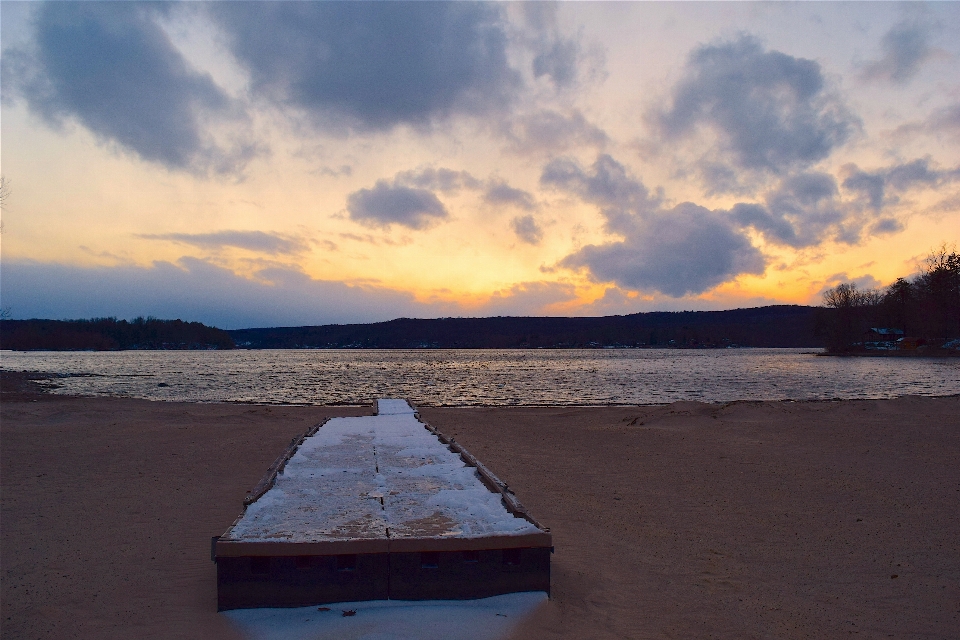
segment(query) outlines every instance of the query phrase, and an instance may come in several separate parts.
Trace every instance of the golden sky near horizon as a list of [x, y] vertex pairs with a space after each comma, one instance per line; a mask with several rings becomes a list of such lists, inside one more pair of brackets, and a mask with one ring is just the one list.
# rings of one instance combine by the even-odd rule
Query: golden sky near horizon
[[199, 320], [227, 328], [467, 315], [609, 315], [653, 310], [718, 309], [782, 303], [818, 304], [822, 290], [844, 280], [875, 288], [912, 273], [929, 250], [960, 238], [960, 48], [958, 3], [397, 3], [26, 3], [0, 2], [2, 34], [2, 171], [12, 190], [3, 212], [1, 305], [14, 317], [156, 316]]

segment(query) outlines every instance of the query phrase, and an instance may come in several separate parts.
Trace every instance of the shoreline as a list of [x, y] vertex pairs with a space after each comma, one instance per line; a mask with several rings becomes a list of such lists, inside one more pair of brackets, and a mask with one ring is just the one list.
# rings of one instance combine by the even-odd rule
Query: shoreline
[[302, 348], [285, 347], [279, 348], [262, 347], [258, 348], [240, 347], [229, 349], [32, 349], [28, 350], [2, 349], [0, 353], [30, 354], [35, 353], [114, 353], [133, 352], [137, 353], [218, 351], [344, 351], [348, 352], [381, 351], [395, 352], [400, 351], [433, 352], [446, 351], [467, 351], [471, 352], [502, 351], [520, 352], [539, 351], [686, 351], [702, 352], [775, 349], [792, 350], [808, 349], [799, 355], [825, 356], [906, 357], [930, 357], [941, 358], [960, 357], [960, 349], [947, 349], [936, 347], [928, 347], [919, 349], [867, 350], [853, 352], [831, 353], [824, 347], [768, 346], [707, 347], [693, 346], [688, 347], [652, 346], [608, 346], [604, 347], [488, 347], [467, 348], [441, 347], [436, 348], [406, 347], [349, 348], [345, 347], [317, 348], [306, 347]]
[[933, 348], [931, 349], [901, 350], [891, 350], [861, 351], [845, 353], [831, 353], [824, 351], [817, 353], [811, 355], [827, 357], [869, 357], [912, 358], [956, 358], [960, 357], [960, 349], [947, 349]]
[[[833, 637], [854, 632], [870, 637], [950, 637], [960, 623], [960, 397], [905, 397], [890, 400], [702, 403], [592, 407], [420, 407], [421, 418], [458, 441], [515, 490], [517, 497], [554, 534], [553, 597], [518, 627], [515, 638], [640, 637]], [[5, 372], [0, 379], [2, 517], [0, 603], [5, 636], [43, 638], [238, 637], [226, 619], [216, 613], [215, 566], [209, 561], [209, 542], [239, 515], [243, 499], [291, 438], [326, 416], [370, 414], [370, 407], [206, 404], [37, 393], [17, 386]]]

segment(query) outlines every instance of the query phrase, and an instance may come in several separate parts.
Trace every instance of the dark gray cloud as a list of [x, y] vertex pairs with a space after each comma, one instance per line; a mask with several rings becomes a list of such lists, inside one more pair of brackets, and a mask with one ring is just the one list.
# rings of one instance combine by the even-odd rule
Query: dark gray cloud
[[239, 169], [258, 151], [253, 145], [227, 152], [214, 145], [203, 132], [202, 119], [209, 114], [225, 114], [230, 108], [229, 100], [208, 75], [192, 70], [158, 25], [157, 15], [165, 6], [147, 3], [49, 2], [37, 7], [32, 50], [5, 51], [3, 57], [3, 92], [6, 99], [15, 96], [24, 98], [32, 110], [54, 125], [73, 118], [102, 139], [115, 142], [144, 159], [180, 170], [232, 172]]
[[656, 290], [673, 297], [700, 293], [745, 273], [762, 273], [765, 267], [764, 258], [726, 213], [709, 210], [689, 202], [665, 209], [659, 195], [652, 195], [642, 182], [628, 174], [626, 168], [611, 157], [605, 155], [599, 157], [590, 169], [586, 170], [573, 160], [555, 160], [545, 167], [540, 181], [545, 185], [565, 190], [598, 207], [605, 218], [607, 231], [621, 235], [623, 240], [599, 245], [589, 245], [562, 259], [560, 266], [575, 269], [586, 268], [595, 280], [614, 283], [629, 290]]
[[372, 189], [362, 189], [350, 194], [347, 201], [347, 209], [351, 219], [365, 225], [385, 228], [395, 224], [417, 230], [426, 228], [448, 217], [447, 210], [433, 192], [425, 189], [412, 188], [383, 180], [379, 180]]
[[518, 238], [524, 242], [533, 245], [537, 245], [542, 241], [543, 235], [543, 229], [532, 215], [514, 217], [511, 222], [511, 226]]
[[842, 184], [847, 191], [856, 193], [863, 197], [872, 209], [879, 211], [885, 206], [899, 202], [899, 194], [917, 186], [935, 187], [943, 184], [960, 180], [960, 167], [948, 170], [932, 167], [930, 158], [920, 158], [904, 163], [900, 163], [873, 171], [864, 171], [854, 164], [844, 165], [843, 170], [846, 176]]
[[[743, 172], [737, 166], [727, 162], [714, 160], [707, 158], [701, 158], [693, 165], [701, 180], [706, 187], [706, 195], [710, 196], [721, 194], [749, 195], [755, 189], [752, 184], [745, 184]], [[686, 168], [677, 173], [684, 178], [688, 172]]]
[[784, 181], [784, 186], [776, 195], [774, 200], [782, 198], [784, 193], [788, 193], [790, 200], [796, 202], [798, 206], [814, 206], [837, 195], [838, 190], [835, 178], [829, 174], [817, 172], [810, 172], [792, 175]]
[[[742, 169], [781, 175], [793, 169], [806, 166], [825, 158], [838, 146], [844, 143], [858, 127], [858, 121], [828, 89], [820, 65], [815, 61], [791, 56], [777, 51], [766, 51], [756, 38], [744, 35], [735, 40], [698, 47], [690, 54], [683, 79], [674, 87], [669, 108], [655, 114], [653, 120], [661, 136], [667, 141], [696, 136], [701, 128], [709, 129], [719, 140], [720, 148], [712, 151], [725, 163]], [[723, 188], [722, 182], [714, 188]]]
[[835, 178], [828, 174], [816, 172], [798, 174], [787, 178], [766, 196], [766, 209], [769, 221], [766, 225], [754, 223], [753, 226], [770, 240], [796, 247], [812, 246], [824, 240], [828, 233], [844, 221], [845, 213], [837, 199], [839, 192]]
[[741, 233], [723, 216], [692, 203], [683, 203], [664, 211], [655, 219], [638, 222], [635, 231], [622, 241], [598, 245], [589, 245], [563, 259], [560, 265], [572, 268], [586, 267], [595, 279], [602, 282], [613, 282], [622, 287], [633, 290], [656, 290], [673, 297], [701, 293], [745, 273], [759, 274], [764, 271], [765, 261], [746, 236]]
[[392, 180], [379, 180], [373, 189], [363, 189], [348, 196], [348, 210], [352, 219], [367, 225], [386, 226], [396, 223], [415, 229], [424, 228], [448, 216], [446, 209], [436, 196], [436, 192], [450, 195], [462, 190], [481, 191], [484, 202], [496, 206], [511, 206], [530, 211], [536, 209], [536, 201], [529, 192], [513, 187], [501, 179], [495, 178], [483, 181], [466, 172], [442, 167], [421, 167], [417, 169], [398, 172]]
[[737, 203], [730, 211], [732, 219], [744, 227], [752, 227], [765, 236], [781, 244], [795, 244], [797, 240], [797, 234], [791, 222], [770, 212], [764, 205], [756, 203]]
[[615, 233], [631, 232], [635, 219], [654, 215], [659, 211], [661, 203], [659, 196], [652, 195], [643, 183], [629, 175], [625, 167], [606, 153], [598, 157], [588, 172], [576, 160], [562, 158], [552, 161], [544, 168], [540, 180], [544, 186], [559, 188], [576, 194], [585, 201], [599, 206], [606, 220], [606, 230]]
[[944, 181], [956, 179], [960, 174], [957, 169], [946, 171], [937, 170], [930, 168], [930, 158], [923, 158], [892, 166], [885, 171], [886, 182], [897, 190], [905, 190], [917, 184], [929, 186], [934, 186]]
[[472, 176], [469, 172], [452, 170], [447, 168], [422, 167], [418, 169], [399, 172], [395, 177], [394, 182], [400, 185], [417, 188], [450, 193], [465, 189], [478, 189], [482, 187], [482, 182]]
[[880, 80], [896, 84], [905, 84], [917, 74], [923, 64], [932, 54], [932, 49], [929, 43], [930, 33], [928, 28], [916, 22], [904, 21], [893, 26], [883, 37], [881, 41], [882, 58], [865, 63], [861, 69], [861, 77], [866, 80]]
[[854, 165], [849, 165], [850, 171], [848, 176], [844, 179], [843, 186], [846, 190], [856, 192], [865, 197], [870, 207], [875, 210], [879, 210], [884, 206], [886, 185], [886, 181], [883, 175], [875, 173], [870, 173], [862, 171]]
[[534, 197], [528, 192], [511, 186], [505, 182], [501, 181], [491, 181], [484, 194], [483, 198], [486, 203], [498, 206], [505, 205], [509, 205], [528, 210], [534, 210], [537, 206]]
[[227, 35], [233, 53], [250, 74], [254, 93], [304, 111], [322, 125], [383, 131], [399, 124], [423, 125], [455, 113], [481, 114], [504, 109], [511, 103], [522, 84], [519, 75], [508, 65], [502, 8], [496, 4], [461, 2], [247, 2], [214, 4], [210, 11]]
[[234, 247], [272, 255], [300, 253], [308, 249], [308, 243], [299, 238], [267, 233], [260, 231], [247, 231], [225, 230], [211, 233], [188, 234], [184, 233], [152, 234], [142, 234], [138, 236], [145, 239], [164, 240], [187, 244], [210, 250], [217, 250], [226, 247]]
[[902, 224], [889, 215], [880, 217], [879, 208], [868, 204], [878, 198], [882, 201], [882, 177], [879, 188], [874, 176], [863, 174], [848, 177], [844, 184], [846, 191], [854, 184], [865, 195], [866, 203], [842, 201], [836, 179], [831, 175], [818, 172], [806, 172], [789, 176], [765, 195], [762, 203], [738, 203], [729, 210], [730, 219], [744, 227], [750, 227], [762, 234], [768, 242], [800, 248], [817, 245], [830, 239], [849, 244], [859, 243], [865, 235], [879, 235], [900, 231]]
[[870, 226], [869, 231], [870, 235], [885, 235], [893, 233], [897, 233], [904, 230], [904, 226], [902, 222], [892, 217], [886, 217], [878, 220]]

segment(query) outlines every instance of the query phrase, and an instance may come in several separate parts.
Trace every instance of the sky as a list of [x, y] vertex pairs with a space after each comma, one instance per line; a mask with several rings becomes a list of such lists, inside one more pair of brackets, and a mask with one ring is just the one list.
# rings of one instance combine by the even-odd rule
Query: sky
[[3, 205], [0, 241], [0, 305], [8, 318], [175, 317], [229, 328], [383, 321], [391, 318], [512, 315], [597, 316], [658, 310], [725, 309], [780, 304], [820, 304], [822, 291], [843, 281], [877, 289], [914, 272], [929, 251], [960, 237], [960, 2], [569, 2], [555, 3], [381, 2], [2, 2], [0, 10], [0, 162], [9, 193]]

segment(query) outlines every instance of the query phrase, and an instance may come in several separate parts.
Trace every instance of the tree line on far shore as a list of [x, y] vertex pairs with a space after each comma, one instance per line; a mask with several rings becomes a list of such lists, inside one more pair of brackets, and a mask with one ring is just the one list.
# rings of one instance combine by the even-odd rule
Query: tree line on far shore
[[911, 278], [900, 278], [884, 289], [860, 289], [853, 283], [842, 283], [823, 293], [823, 308], [818, 319], [818, 328], [825, 335], [827, 350], [836, 353], [848, 353], [867, 350], [872, 343], [883, 341], [872, 329], [893, 329], [903, 333], [889, 333], [890, 342], [902, 337], [910, 346], [925, 345], [936, 348], [960, 337], [960, 254], [944, 245], [940, 249], [933, 251], [924, 261], [918, 274]]
[[[646, 313], [598, 318], [479, 318], [403, 319], [365, 325], [335, 325], [226, 331], [197, 322], [139, 317], [131, 321], [106, 318], [83, 320], [0, 320], [0, 349], [20, 350], [229, 349], [239, 346], [257, 348], [538, 348], [631, 347], [824, 346], [832, 353], [849, 353], [891, 345], [902, 336], [904, 345], [938, 348], [960, 338], [960, 254], [944, 245], [926, 258], [919, 273], [911, 278], [900, 278], [882, 290], [858, 288], [855, 283], [842, 283], [824, 292], [822, 308], [783, 306], [713, 312]], [[879, 335], [873, 329], [893, 330]]]
[[149, 349], [153, 350], [172, 349], [234, 349], [233, 340], [226, 331], [196, 322], [139, 317], [131, 321], [108, 318], [98, 318], [86, 320], [0, 320], [0, 349], [19, 350], [124, 350]]

